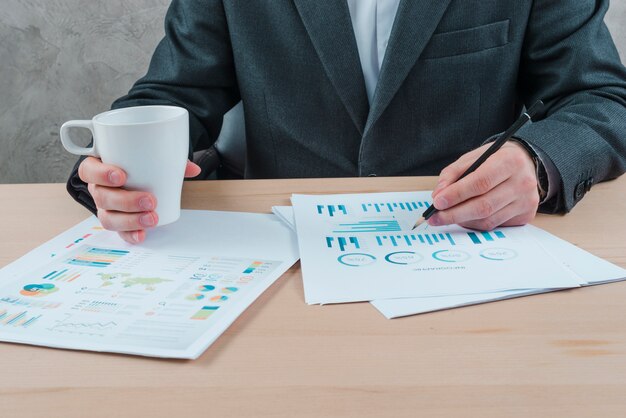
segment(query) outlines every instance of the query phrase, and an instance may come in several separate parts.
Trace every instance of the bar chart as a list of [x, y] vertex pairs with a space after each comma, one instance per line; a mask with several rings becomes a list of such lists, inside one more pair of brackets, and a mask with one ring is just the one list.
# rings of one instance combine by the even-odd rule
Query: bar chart
[[397, 202], [380, 202], [362, 203], [361, 207], [364, 213], [393, 213], [397, 211], [404, 211], [411, 212], [416, 211], [418, 212], [423, 211], [429, 207], [432, 203], [425, 201], [399, 201]]
[[66, 268], [62, 269], [57, 269], [50, 272], [42, 276], [42, 280], [55, 281], [67, 282], [71, 282], [77, 279], [81, 276], [82, 271], [78, 269]]
[[328, 248], [336, 248], [335, 245], [339, 248], [339, 250], [343, 252], [350, 248], [357, 249], [361, 248], [358, 238], [353, 236], [347, 237], [339, 236], [341, 237], [326, 237], [326, 244]]
[[5, 309], [0, 309], [0, 318], [1, 324], [6, 326], [23, 327], [27, 327], [31, 325], [37, 321], [42, 315], [32, 316], [28, 316], [28, 311], [24, 311], [15, 313], [10, 313]]
[[216, 312], [219, 308], [219, 306], [203, 306], [200, 310], [195, 313], [190, 319], [195, 320], [205, 320], [207, 319]]
[[391, 247], [422, 245], [427, 245], [431, 246], [446, 243], [450, 245], [456, 245], [456, 242], [450, 233], [435, 233], [431, 234], [412, 234], [390, 235], [377, 235], [375, 238], [379, 247], [393, 246]]
[[18, 307], [18, 306], [23, 308], [26, 307], [44, 309], [55, 309], [61, 306], [62, 304], [61, 302], [55, 301], [39, 300], [28, 297], [14, 297], [9, 296], [0, 298], [0, 303], [12, 305]]
[[97, 267], [102, 268], [107, 267], [119, 260], [130, 252], [126, 250], [109, 249], [92, 247], [88, 247], [83, 251], [81, 251], [66, 261], [68, 264], [89, 267]]
[[345, 205], [340, 204], [338, 205], [317, 205], [317, 213], [320, 215], [326, 214], [331, 217], [335, 217], [335, 214], [342, 214], [347, 216], [348, 212]]
[[337, 229], [332, 231], [335, 233], [380, 232], [392, 232], [401, 231], [401, 227], [397, 220], [365, 220], [353, 223], [341, 223], [337, 225]]
[[501, 231], [497, 230], [490, 232], [483, 231], [485, 232], [468, 232], [467, 234], [472, 242], [472, 243], [477, 245], [502, 239], [506, 239], [505, 234]]
[[124, 306], [119, 303], [107, 301], [93, 300], [82, 300], [70, 308], [73, 310], [85, 312], [102, 313], [110, 314], [117, 313]]
[[252, 273], [264, 264], [262, 261], [253, 261], [243, 272], [243, 274], [250, 274]]

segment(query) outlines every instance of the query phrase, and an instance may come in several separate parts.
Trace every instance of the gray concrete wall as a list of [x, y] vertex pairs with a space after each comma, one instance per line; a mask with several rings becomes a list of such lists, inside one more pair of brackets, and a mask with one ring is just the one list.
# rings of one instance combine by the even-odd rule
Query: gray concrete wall
[[[47, 182], [64, 182], [76, 158], [62, 150], [58, 136], [58, 128], [62, 122], [71, 119], [86, 119], [107, 109], [114, 99], [126, 93], [134, 81], [145, 72], [153, 49], [163, 34], [163, 19], [169, 0], [111, 0], [92, 2], [76, 0], [2, 0], [0, 6], [0, 183]], [[622, 56], [622, 60], [626, 62], [626, 0], [613, 0], [607, 20]]]
[[163, 19], [169, 0], [117, 0], [95, 1], [67, 0], [0, 0], [0, 183], [37, 182], [64, 182], [77, 158], [65, 152], [59, 141], [58, 132], [61, 123], [70, 119], [89, 119], [95, 114], [107, 110], [114, 99], [126, 93], [134, 81], [145, 73], [152, 52], [163, 34]]

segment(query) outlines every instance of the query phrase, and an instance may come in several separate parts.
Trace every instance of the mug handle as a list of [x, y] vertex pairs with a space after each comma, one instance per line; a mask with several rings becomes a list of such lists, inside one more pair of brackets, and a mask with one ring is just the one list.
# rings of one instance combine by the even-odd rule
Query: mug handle
[[94, 136], [93, 123], [91, 120], [73, 120], [64, 123], [61, 127], [60, 132], [60, 136], [62, 144], [67, 151], [76, 155], [82, 155], [98, 157], [97, 153], [95, 151], [94, 146], [90, 147], [83, 147], [76, 144], [71, 138], [69, 134], [69, 129], [73, 127], [80, 128], [85, 128], [90, 130]]

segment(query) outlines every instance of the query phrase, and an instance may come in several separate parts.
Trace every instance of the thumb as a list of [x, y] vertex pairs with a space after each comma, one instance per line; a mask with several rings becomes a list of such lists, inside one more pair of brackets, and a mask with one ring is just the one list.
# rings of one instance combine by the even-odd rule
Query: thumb
[[201, 168], [196, 164], [188, 160], [184, 175], [186, 178], [190, 178], [198, 176], [201, 172]]

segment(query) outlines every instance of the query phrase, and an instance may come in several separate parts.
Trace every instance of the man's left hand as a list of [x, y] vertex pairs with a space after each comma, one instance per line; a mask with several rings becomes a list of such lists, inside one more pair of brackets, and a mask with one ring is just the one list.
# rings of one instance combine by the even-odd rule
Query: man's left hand
[[522, 145], [509, 141], [490, 157], [476, 170], [459, 181], [455, 182], [465, 171], [491, 144], [487, 144], [464, 155], [441, 172], [438, 184], [433, 192], [433, 204], [439, 211], [429, 219], [429, 224], [435, 226], [439, 225], [458, 224], [468, 228], [482, 230], [491, 230], [499, 226], [510, 226], [523, 225], [534, 219], [540, 202], [535, 165], [532, 158]]

